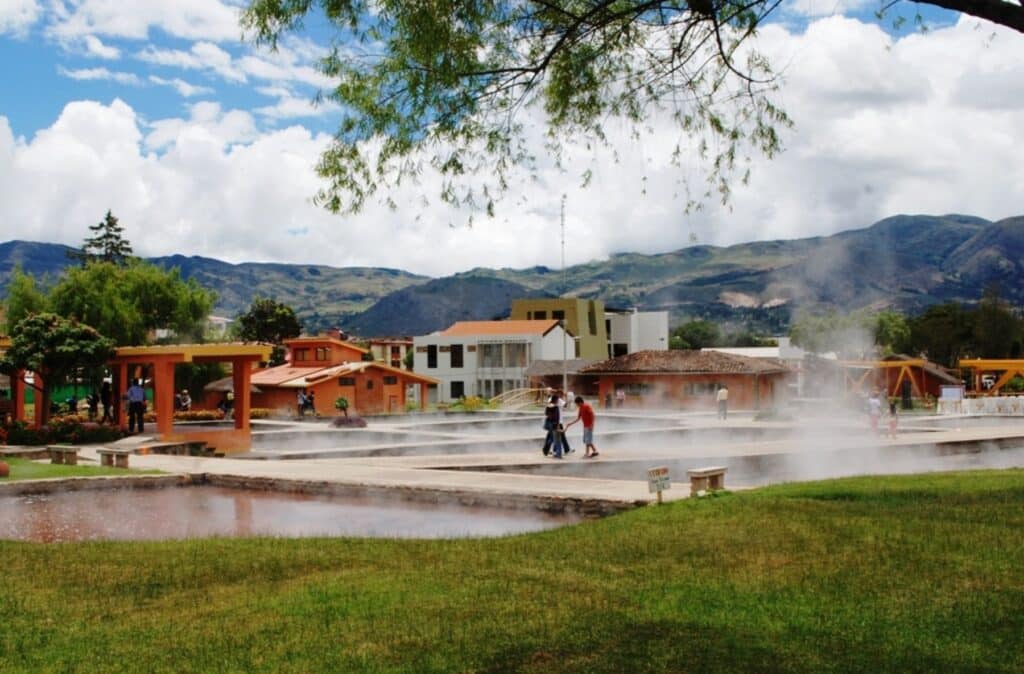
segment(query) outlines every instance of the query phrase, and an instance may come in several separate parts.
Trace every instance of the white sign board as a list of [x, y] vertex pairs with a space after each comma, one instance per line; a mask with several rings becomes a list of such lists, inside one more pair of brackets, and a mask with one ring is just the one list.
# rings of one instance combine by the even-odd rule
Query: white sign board
[[945, 385], [940, 387], [940, 400], [945, 401], [962, 401], [964, 398], [964, 386]]
[[669, 468], [666, 466], [653, 468], [648, 470], [649, 492], [652, 493], [668, 490], [671, 486], [669, 472]]

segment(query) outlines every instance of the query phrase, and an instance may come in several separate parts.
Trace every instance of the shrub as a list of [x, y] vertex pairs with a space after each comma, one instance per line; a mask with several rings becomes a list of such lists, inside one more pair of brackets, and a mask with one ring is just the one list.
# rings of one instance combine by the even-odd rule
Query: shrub
[[268, 408], [250, 408], [249, 419], [264, 419], [269, 418], [274, 415], [274, 411]]
[[125, 433], [119, 427], [102, 425], [92, 422], [82, 423], [72, 416], [55, 419], [41, 428], [33, 428], [23, 421], [17, 421], [2, 429], [8, 443], [15, 445], [33, 446], [60, 443], [87, 444], [111, 442], [124, 437]]
[[186, 421], [211, 421], [223, 419], [224, 415], [222, 411], [218, 410], [191, 410], [176, 412], [174, 416], [175, 420]]
[[458, 401], [450, 405], [448, 409], [453, 410], [461, 410], [467, 412], [474, 412], [494, 407], [489, 401], [479, 396], [470, 396], [462, 398]]
[[331, 420], [330, 425], [336, 428], [363, 428], [367, 426], [367, 422], [363, 418], [356, 416], [348, 417], [342, 416], [340, 417], [335, 417]]

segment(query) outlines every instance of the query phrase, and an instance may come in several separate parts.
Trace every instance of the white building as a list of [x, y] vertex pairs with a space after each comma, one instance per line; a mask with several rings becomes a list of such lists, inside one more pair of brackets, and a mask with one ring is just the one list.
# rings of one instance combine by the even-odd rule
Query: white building
[[509, 390], [528, 387], [526, 370], [533, 361], [573, 358], [575, 351], [573, 336], [562, 328], [557, 320], [509, 320], [505, 321], [477, 321], [457, 322], [445, 330], [428, 335], [414, 337], [414, 372], [441, 380], [436, 389], [430, 389], [430, 403], [444, 403], [475, 395], [489, 398]]
[[620, 311], [605, 309], [606, 328], [609, 342], [608, 349], [608, 357], [613, 358], [640, 351], [651, 350], [667, 350], [669, 346], [669, 313], [665, 311], [656, 312]]

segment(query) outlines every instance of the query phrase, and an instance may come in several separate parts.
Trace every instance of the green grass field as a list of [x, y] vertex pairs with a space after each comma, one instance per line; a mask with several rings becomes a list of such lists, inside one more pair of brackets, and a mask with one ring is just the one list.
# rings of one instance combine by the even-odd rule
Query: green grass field
[[28, 544], [0, 541], [0, 671], [333, 672], [979, 672], [1024, 672], [1024, 469], [833, 481], [785, 486], [673, 503], [543, 533], [489, 540], [413, 541], [351, 539], [221, 539], [155, 543]]
[[[10, 474], [8, 478], [0, 478], [0, 483], [15, 480], [24, 480], [71, 477], [113, 475], [122, 475], [129, 474], [129, 470], [91, 465], [67, 465], [38, 462], [14, 458], [3, 459], [10, 467]], [[153, 473], [158, 471], [130, 471], [134, 474], [140, 472]], [[0, 562], [0, 569], [2, 569], [2, 562]]]

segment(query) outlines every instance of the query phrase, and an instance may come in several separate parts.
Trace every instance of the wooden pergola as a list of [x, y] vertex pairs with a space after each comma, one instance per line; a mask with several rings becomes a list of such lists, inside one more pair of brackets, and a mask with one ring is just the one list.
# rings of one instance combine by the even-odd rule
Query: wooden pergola
[[[121, 347], [116, 350], [116, 355], [108, 364], [113, 376], [115, 420], [122, 428], [127, 428], [127, 417], [123, 409], [121, 394], [128, 389], [129, 369], [150, 369], [153, 386], [157, 431], [160, 441], [202, 440], [222, 451], [241, 451], [249, 449], [251, 441], [249, 412], [251, 407], [250, 388], [252, 370], [256, 363], [269, 360], [273, 346], [261, 344], [219, 343]], [[231, 367], [234, 393], [233, 429], [199, 429], [184, 431], [174, 430], [174, 367], [183, 363], [205, 363], [210, 362], [229, 363]]]
[[[980, 395], [998, 395], [1000, 390], [1016, 376], [1024, 377], [1024, 360], [1018, 359], [963, 359], [958, 362], [960, 369], [972, 368], [974, 379], [974, 391]], [[991, 388], [984, 390], [981, 385], [982, 374], [997, 374], [998, 378]]]

